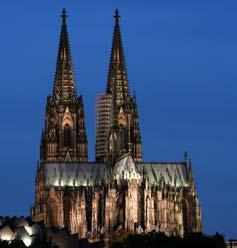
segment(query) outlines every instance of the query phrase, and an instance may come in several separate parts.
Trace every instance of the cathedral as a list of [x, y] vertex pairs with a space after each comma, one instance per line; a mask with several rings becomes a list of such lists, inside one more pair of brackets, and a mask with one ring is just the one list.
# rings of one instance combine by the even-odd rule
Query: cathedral
[[142, 138], [140, 130], [137, 101], [135, 95], [131, 95], [127, 73], [121, 35], [119, 10], [115, 10], [113, 36], [106, 89], [104, 93], [98, 96], [96, 104], [96, 132], [95, 161], [88, 161], [88, 144], [85, 120], [83, 98], [77, 95], [76, 83], [73, 68], [66, 21], [67, 17], [65, 9], [61, 14], [62, 22], [53, 90], [52, 95], [48, 96], [46, 105], [45, 124], [41, 137], [40, 158], [36, 173], [35, 186], [35, 204], [31, 210], [31, 214], [34, 221], [43, 221], [47, 227], [65, 228], [72, 234], [78, 234], [79, 238], [94, 236], [107, 236], [113, 232], [120, 230], [137, 233], [148, 232], [154, 230], [170, 235], [178, 235], [182, 236], [186, 233], [201, 232], [202, 228], [200, 206], [192, 171], [191, 161], [185, 153], [183, 161], [175, 162], [147, 162], [142, 159]]

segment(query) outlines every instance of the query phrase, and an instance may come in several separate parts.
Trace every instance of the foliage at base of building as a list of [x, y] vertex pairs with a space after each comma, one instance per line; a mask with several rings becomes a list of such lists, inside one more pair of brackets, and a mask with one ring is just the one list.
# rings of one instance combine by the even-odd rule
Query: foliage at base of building
[[209, 236], [205, 235], [201, 233], [194, 233], [186, 235], [182, 238], [178, 236], [173, 236], [169, 237], [162, 233], [156, 233], [155, 231], [148, 234], [138, 234], [134, 235], [128, 234], [127, 235], [123, 232], [117, 233], [109, 242], [109, 248], [149, 248], [153, 247], [166, 248], [220, 248], [225, 248], [225, 241], [223, 235], [216, 233], [215, 235]]

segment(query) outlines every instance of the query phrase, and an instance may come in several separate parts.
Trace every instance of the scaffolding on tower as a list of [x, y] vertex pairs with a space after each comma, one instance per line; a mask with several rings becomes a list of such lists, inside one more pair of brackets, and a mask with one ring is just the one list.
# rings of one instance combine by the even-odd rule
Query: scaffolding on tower
[[96, 106], [96, 161], [99, 162], [105, 162], [107, 154], [106, 154], [109, 129], [111, 124], [112, 108], [112, 99], [111, 94], [101, 94], [97, 97]]

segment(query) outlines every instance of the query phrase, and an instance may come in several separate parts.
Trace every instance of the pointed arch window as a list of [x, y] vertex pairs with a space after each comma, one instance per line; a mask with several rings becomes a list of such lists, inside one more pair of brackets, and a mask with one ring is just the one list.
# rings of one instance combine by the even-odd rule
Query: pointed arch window
[[72, 136], [71, 132], [71, 128], [69, 124], [67, 124], [69, 123], [65, 124], [64, 129], [64, 146], [71, 147], [72, 141], [72, 137], [70, 136]]

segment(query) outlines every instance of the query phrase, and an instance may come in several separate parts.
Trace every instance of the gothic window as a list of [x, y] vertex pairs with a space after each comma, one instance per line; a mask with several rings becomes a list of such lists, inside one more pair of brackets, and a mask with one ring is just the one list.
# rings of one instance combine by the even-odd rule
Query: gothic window
[[116, 149], [115, 145], [116, 146], [117, 137], [116, 133], [112, 134], [111, 133], [109, 140], [109, 149], [111, 150], [115, 150]]
[[121, 125], [120, 137], [121, 137], [120, 143], [121, 141], [120, 146], [123, 150], [125, 147], [125, 141], [126, 143], [125, 138], [125, 131], [122, 127]]
[[53, 227], [58, 227], [60, 225], [59, 220], [60, 213], [59, 212], [59, 206], [57, 201], [55, 200], [50, 200], [47, 205], [47, 214], [48, 218], [47, 222], [48, 226]]
[[70, 229], [70, 224], [72, 220], [71, 216], [72, 208], [72, 204], [71, 199], [69, 195], [66, 195], [64, 198], [63, 203], [63, 207], [64, 219], [64, 223], [67, 228]]
[[182, 204], [183, 220], [184, 228], [184, 232], [188, 233], [189, 232], [191, 231], [191, 217], [189, 213], [190, 212], [189, 205], [187, 200], [183, 199]]
[[71, 126], [70, 128], [69, 124], [65, 124], [64, 129], [64, 146], [70, 147], [72, 142], [71, 139], [72, 139], [71, 135], [72, 137], [71, 132]]

